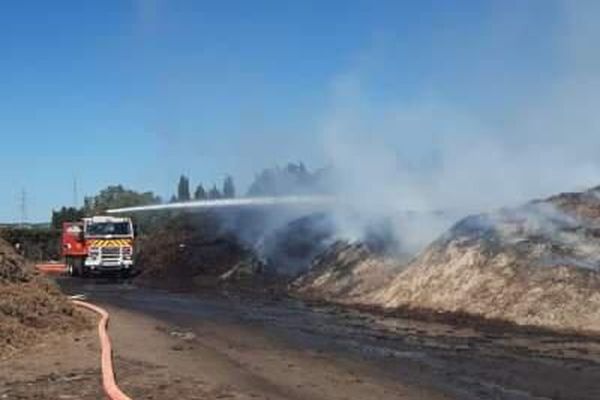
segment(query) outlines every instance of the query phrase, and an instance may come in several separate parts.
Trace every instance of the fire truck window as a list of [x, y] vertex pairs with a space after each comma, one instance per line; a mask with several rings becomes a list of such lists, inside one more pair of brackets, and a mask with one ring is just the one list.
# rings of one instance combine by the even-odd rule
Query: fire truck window
[[87, 235], [93, 236], [96, 235], [126, 235], [130, 234], [130, 225], [127, 223], [96, 223], [88, 225], [87, 230]]

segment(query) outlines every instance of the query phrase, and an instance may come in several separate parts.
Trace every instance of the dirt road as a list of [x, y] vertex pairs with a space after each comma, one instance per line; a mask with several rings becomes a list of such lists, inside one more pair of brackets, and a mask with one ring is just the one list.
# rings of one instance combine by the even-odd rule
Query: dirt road
[[[136, 399], [169, 398], [196, 399], [560, 399], [597, 399], [600, 395], [600, 342], [570, 337], [471, 329], [349, 312], [332, 307], [308, 308], [299, 302], [282, 299], [252, 299], [213, 294], [194, 296], [155, 291], [99, 281], [65, 281], [61, 282], [67, 291], [88, 294], [92, 300], [107, 307], [112, 315], [110, 330], [115, 350], [118, 380], [123, 389]], [[101, 397], [95, 331], [76, 337], [62, 337], [11, 360], [0, 362], [0, 398], [15, 399], [35, 398], [94, 399]]]

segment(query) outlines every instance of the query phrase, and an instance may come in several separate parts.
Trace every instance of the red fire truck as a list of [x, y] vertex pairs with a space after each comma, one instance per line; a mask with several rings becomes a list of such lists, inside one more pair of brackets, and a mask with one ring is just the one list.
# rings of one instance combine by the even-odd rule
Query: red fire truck
[[129, 276], [133, 267], [133, 253], [134, 231], [132, 222], [130, 218], [121, 218], [102, 216], [96, 216], [91, 218], [85, 218], [81, 221], [64, 223], [62, 234], [62, 252], [67, 268], [68, 274], [72, 276], [87, 276], [91, 274], [117, 273], [124, 277]]

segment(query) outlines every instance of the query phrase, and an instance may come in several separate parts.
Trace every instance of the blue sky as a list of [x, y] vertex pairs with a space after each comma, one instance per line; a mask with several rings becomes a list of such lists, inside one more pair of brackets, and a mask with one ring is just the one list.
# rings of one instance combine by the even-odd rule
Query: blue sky
[[[556, 43], [560, 41], [562, 18], [560, 5], [547, 1], [309, 1], [168, 1], [164, 0], [40, 1], [5, 2], [0, 18], [0, 221], [19, 220], [19, 191], [27, 190], [29, 221], [47, 220], [52, 208], [72, 203], [72, 182], [76, 176], [81, 196], [94, 193], [108, 184], [120, 183], [138, 190], [153, 190], [167, 198], [174, 190], [179, 173], [189, 174], [193, 182], [220, 183], [225, 174], [232, 174], [242, 190], [261, 168], [301, 159], [314, 168], [328, 163], [327, 154], [319, 144], [322, 131], [341, 95], [336, 88], [347, 78], [360, 81], [360, 96], [374, 106], [409, 102], [414, 98], [432, 97], [476, 113], [480, 118], [501, 124], [506, 113], [517, 109], [525, 96], [533, 92], [543, 95], [549, 81], [564, 68]], [[401, 140], [403, 149], [410, 149], [418, 134]], [[394, 132], [381, 132], [381, 139], [399, 143]], [[433, 144], [421, 151], [436, 150]]]

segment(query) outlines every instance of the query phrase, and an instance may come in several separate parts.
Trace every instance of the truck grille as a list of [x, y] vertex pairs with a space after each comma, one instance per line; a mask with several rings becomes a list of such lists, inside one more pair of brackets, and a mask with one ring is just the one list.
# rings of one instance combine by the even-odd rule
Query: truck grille
[[112, 260], [110, 259], [116, 260], [120, 259], [121, 254], [120, 249], [119, 247], [104, 247], [106, 248], [102, 248], [102, 258], [108, 260]]

